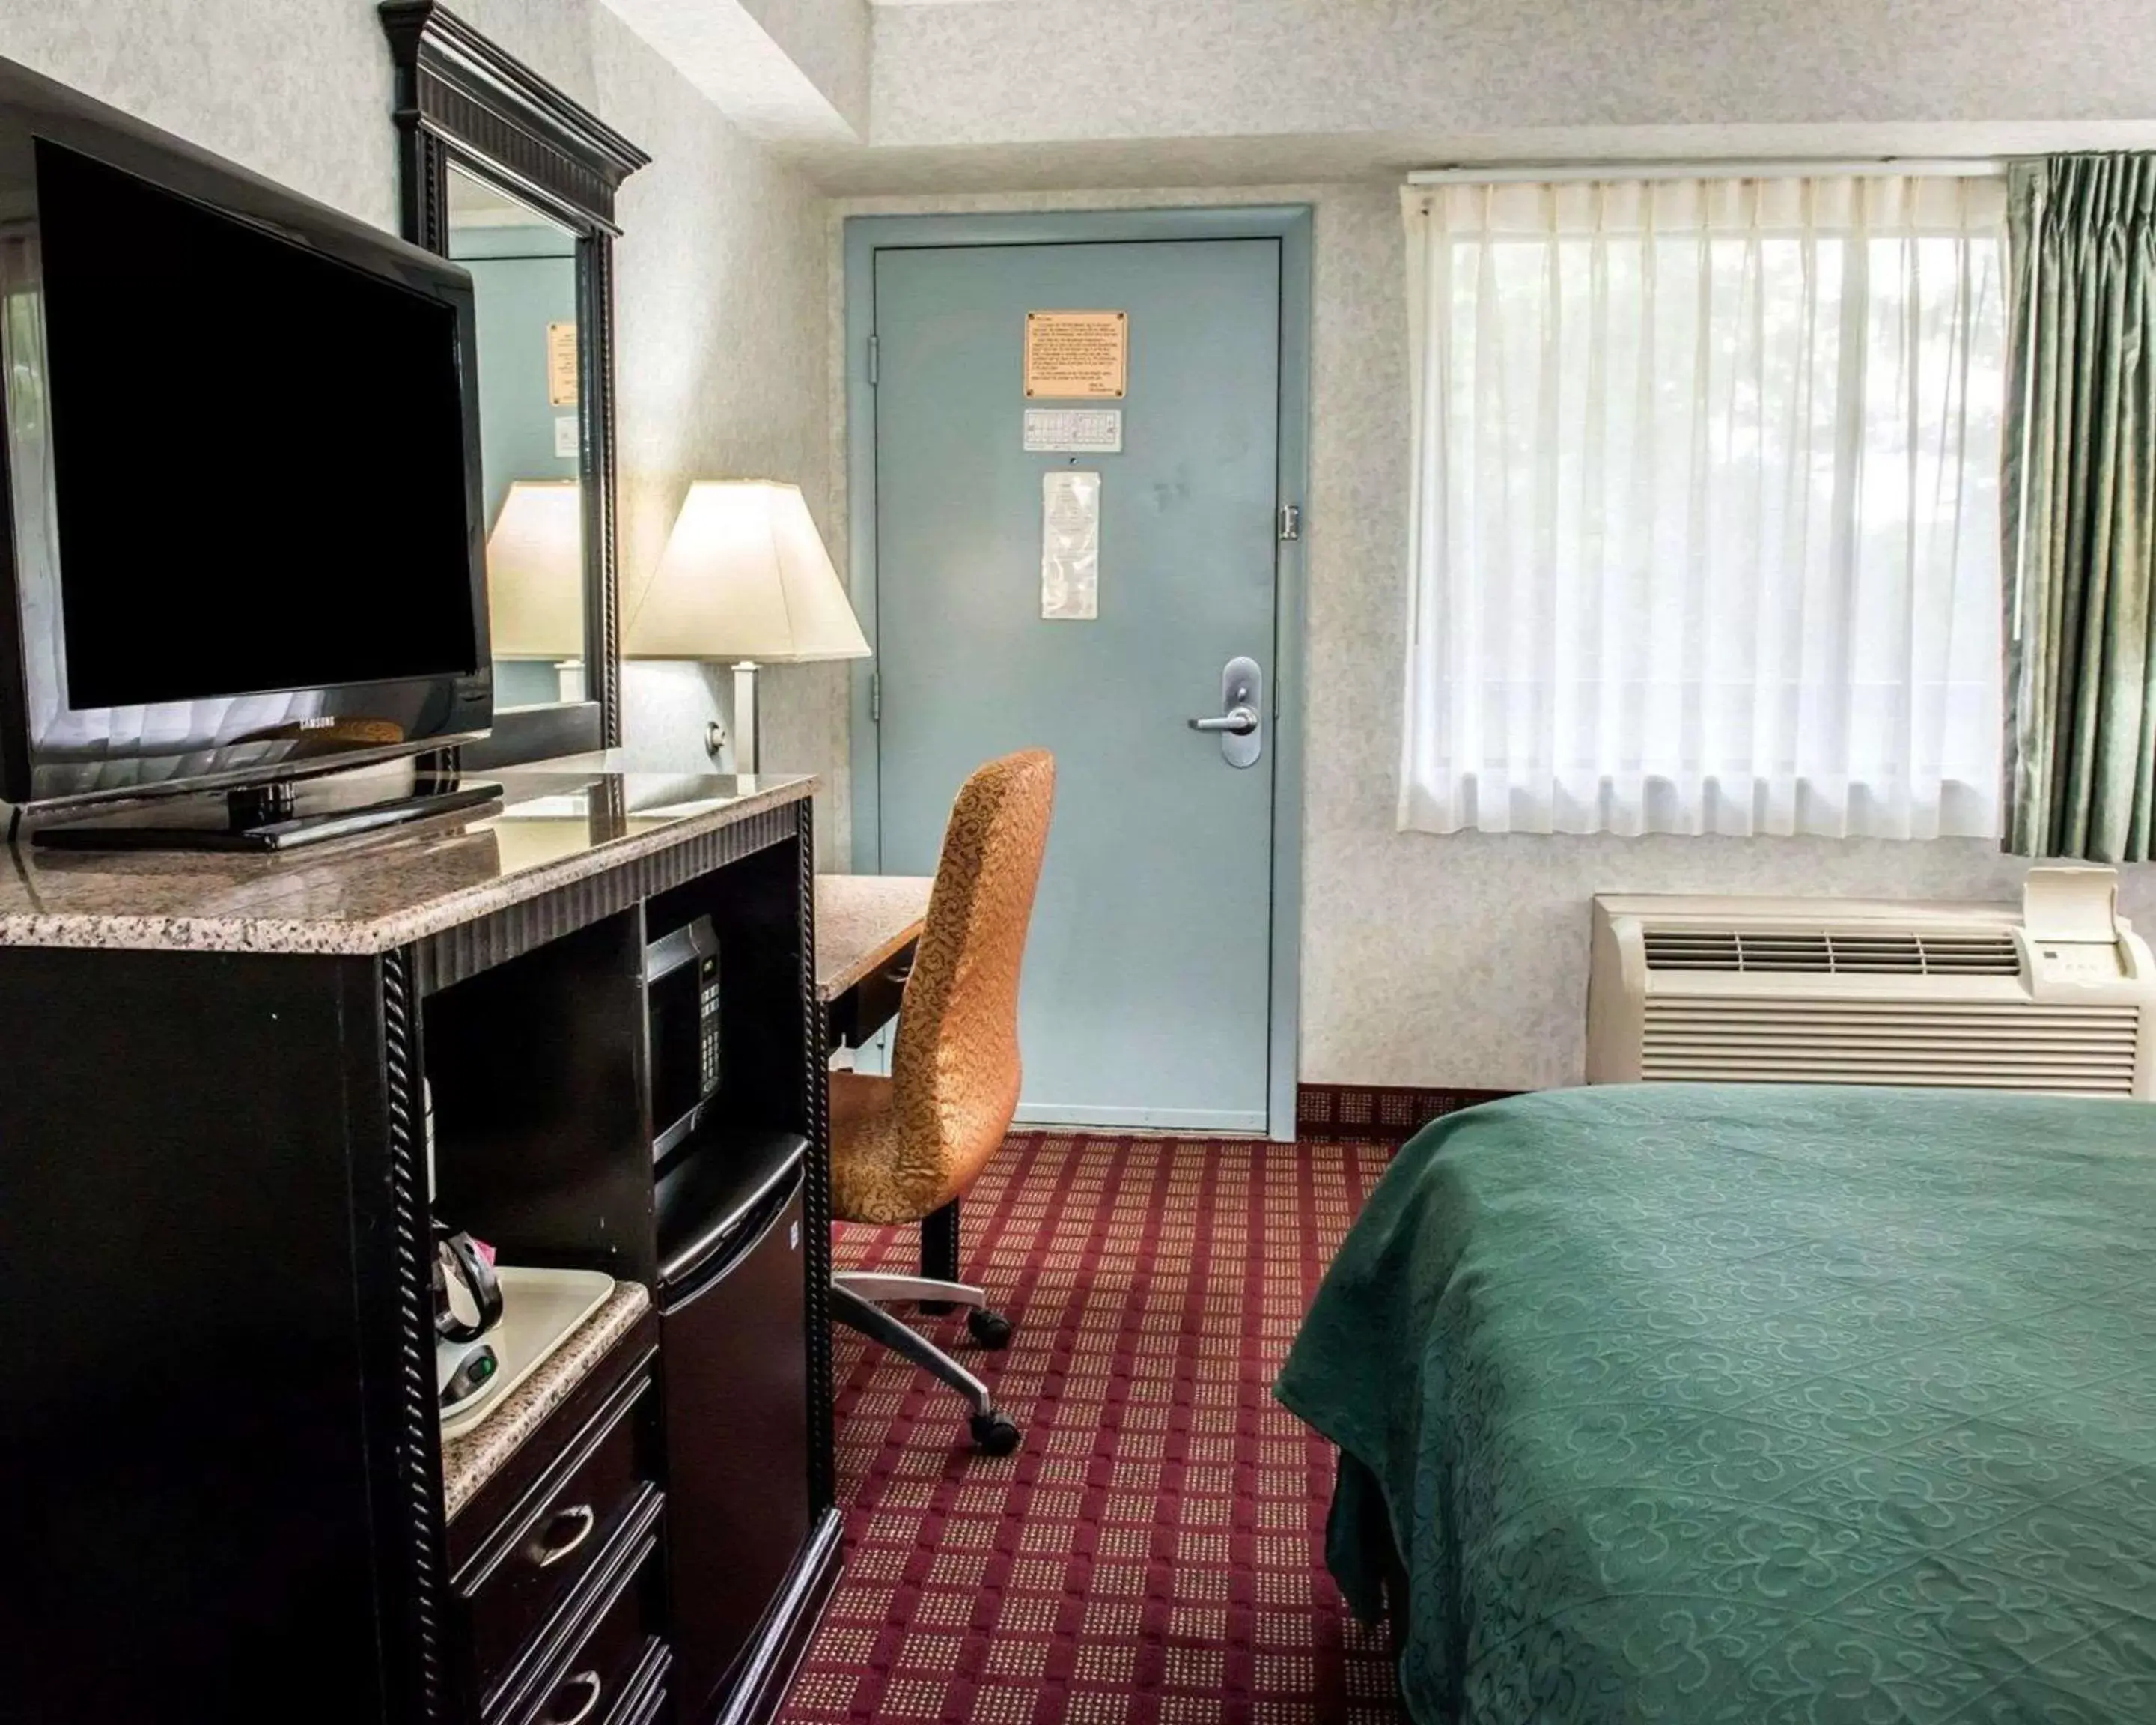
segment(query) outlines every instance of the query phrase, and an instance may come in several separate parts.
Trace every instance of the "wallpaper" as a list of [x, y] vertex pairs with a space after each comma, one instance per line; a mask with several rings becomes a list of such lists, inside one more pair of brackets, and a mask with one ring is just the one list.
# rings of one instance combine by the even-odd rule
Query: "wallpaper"
[[[460, 14], [646, 150], [654, 160], [623, 187], [617, 261], [623, 572], [626, 603], [654, 563], [686, 485], [696, 477], [763, 475], [799, 482], [819, 516], [828, 521], [823, 204], [807, 179], [743, 136], [597, 0], [459, 0]], [[389, 59], [372, 0], [8, 0], [0, 8], [0, 54], [384, 228], [396, 223], [397, 185]], [[844, 668], [777, 666], [765, 674], [764, 766], [834, 775], [817, 808], [821, 853], [846, 853]], [[702, 738], [710, 719], [727, 720], [727, 678], [703, 665], [629, 665], [624, 691], [626, 762], [674, 771], [711, 770]]]
[[[657, 158], [624, 188], [619, 300], [624, 589], [632, 603], [690, 478], [760, 475], [797, 480], [844, 567], [840, 266], [836, 217], [848, 211], [1308, 201], [1317, 212], [1313, 476], [1306, 506], [1309, 619], [1301, 1076], [1318, 1081], [1512, 1087], [1572, 1081], [1581, 1070], [1589, 895], [1599, 891], [1815, 891], [1995, 897], [2010, 894], [2022, 870], [1983, 845], [1406, 834], [1393, 829], [1404, 612], [1404, 309], [1396, 191], [1385, 182], [887, 199], [829, 205], [798, 170], [743, 137], [596, 0], [465, 0], [472, 20], [622, 130]], [[1525, 125], [1566, 89], [1565, 118], [1580, 124], [1645, 105], [1666, 126], [1712, 113], [1874, 112], [1913, 119], [1984, 111], [2005, 122], [2156, 113], [2156, 54], [2112, 51], [2156, 33], [2147, 8], [2112, 7], [2102, 54], [2091, 55], [2058, 0], [2029, 8], [1979, 0], [1979, 29], [1942, 0], [1879, 11], [1841, 0], [1796, 21], [1821, 38], [1819, 57], [1743, 51], [1770, 8], [1648, 7], [1619, 66], [1600, 12], [1589, 28], [1485, 0], [1450, 12], [1441, 33], [1415, 7], [1274, 0], [1152, 10], [1142, 31], [1131, 0], [1042, 0], [1041, 5], [878, 8], [874, 96], [878, 142], [919, 145], [1062, 138], [1127, 139], [1147, 125], [1205, 134], [1232, 157], [1235, 134], [1323, 126]], [[396, 198], [388, 59], [369, 0], [10, 0], [0, 10], [0, 51], [372, 221], [392, 223]], [[826, 860], [846, 855], [846, 666], [775, 667], [764, 673], [766, 765], [828, 775], [818, 819]], [[725, 672], [699, 665], [629, 666], [626, 697], [629, 757], [680, 771], [702, 767], [705, 723], [727, 717]], [[1045, 39], [1091, 44], [1056, 81], [1012, 79], [1009, 56]], [[2156, 870], [2129, 875], [2128, 907], [2156, 931]], [[1900, 43], [1928, 43], [1922, 89], [1910, 87]], [[1662, 61], [1635, 53], [1643, 30], [1684, 35]], [[1746, 80], [1764, 65], [1779, 86], [1748, 110]], [[906, 154], [937, 174], [968, 171], [926, 148]]]
[[[1305, 516], [1308, 620], [1300, 1075], [1305, 1081], [1519, 1089], [1572, 1083], [1582, 1078], [1590, 898], [1598, 892], [1695, 891], [2014, 899], [2025, 865], [1982, 843], [1402, 834], [1394, 826], [1406, 594], [1404, 491], [1407, 471], [1404, 252], [1396, 187], [1388, 184], [855, 200], [837, 206], [837, 214], [929, 210], [1191, 205], [1228, 202], [1312, 203], [1315, 231], [1312, 477]], [[842, 258], [837, 219], [830, 233], [834, 490], [843, 490]], [[2126, 908], [2156, 936], [2156, 865], [2127, 870]]]

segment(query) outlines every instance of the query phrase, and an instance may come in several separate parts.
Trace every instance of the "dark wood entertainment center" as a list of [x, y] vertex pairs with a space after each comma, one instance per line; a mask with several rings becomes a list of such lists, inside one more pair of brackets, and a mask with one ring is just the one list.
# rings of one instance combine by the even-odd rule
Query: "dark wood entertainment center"
[[[808, 779], [674, 779], [535, 770], [509, 773], [506, 806], [285, 858], [10, 853], [0, 887], [0, 1033], [11, 1055], [0, 1172], [0, 1304], [9, 1332], [0, 1437], [18, 1501], [0, 1718], [78, 1725], [291, 1718], [340, 1725], [738, 1725], [773, 1710], [838, 1572], [826, 1300], [830, 1235]], [[558, 1359], [447, 1447], [435, 1408], [424, 1086], [434, 1097], [435, 1209], [518, 1265], [604, 1271], [620, 1286]], [[688, 1147], [655, 1178], [644, 958], [654, 941], [707, 917], [723, 954], [723, 1083]]]

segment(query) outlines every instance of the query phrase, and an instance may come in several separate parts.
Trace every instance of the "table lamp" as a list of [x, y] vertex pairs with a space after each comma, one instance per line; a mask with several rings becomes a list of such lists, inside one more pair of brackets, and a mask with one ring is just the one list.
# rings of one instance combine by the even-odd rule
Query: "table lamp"
[[584, 700], [585, 568], [582, 540], [582, 505], [578, 482], [572, 480], [514, 480], [486, 543], [486, 560], [493, 656], [498, 659], [552, 660], [556, 663], [562, 701]]
[[788, 483], [753, 480], [694, 482], [690, 490], [656, 569], [635, 605], [624, 632], [624, 656], [639, 659], [734, 660], [736, 761], [742, 771], [759, 771], [755, 687], [759, 665], [866, 657], [871, 653], [798, 487]]

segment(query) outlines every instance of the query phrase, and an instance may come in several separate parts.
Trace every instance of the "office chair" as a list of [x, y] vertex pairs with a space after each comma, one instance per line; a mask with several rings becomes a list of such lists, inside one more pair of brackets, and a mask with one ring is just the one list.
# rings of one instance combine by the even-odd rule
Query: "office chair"
[[[976, 771], [961, 788], [952, 808], [915, 960], [905, 987], [889, 1079], [838, 1071], [829, 1075], [834, 1212], [843, 1221], [880, 1224], [926, 1223], [965, 1193], [1007, 1134], [1021, 1090], [1018, 1006], [1021, 962], [1049, 828], [1055, 773], [1052, 755], [1035, 749], [994, 760]], [[970, 1400], [973, 1442], [988, 1455], [1009, 1455], [1019, 1443], [1019, 1426], [995, 1408], [980, 1378], [875, 1302], [896, 1300], [965, 1307], [974, 1339], [993, 1348], [1007, 1343], [1011, 1328], [978, 1287], [924, 1276], [840, 1271], [833, 1276], [833, 1316], [916, 1363]]]

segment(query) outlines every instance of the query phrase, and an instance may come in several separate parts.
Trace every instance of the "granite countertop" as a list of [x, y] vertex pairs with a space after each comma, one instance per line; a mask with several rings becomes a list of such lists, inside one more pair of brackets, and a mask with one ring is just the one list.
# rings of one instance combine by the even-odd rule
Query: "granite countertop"
[[559, 1346], [544, 1363], [465, 1435], [442, 1443], [444, 1517], [453, 1519], [635, 1324], [651, 1303], [648, 1291], [639, 1284], [619, 1283], [604, 1303]]
[[933, 885], [932, 877], [849, 875], [817, 875], [815, 882], [815, 951], [819, 999], [828, 1003], [852, 988], [896, 953], [919, 932]]
[[26, 841], [9, 847], [0, 875], [0, 945], [369, 955], [391, 950], [811, 794], [818, 785], [813, 776], [687, 776], [538, 768], [485, 775], [505, 788], [502, 803], [280, 855], [189, 851], [87, 852], [40, 850]]

